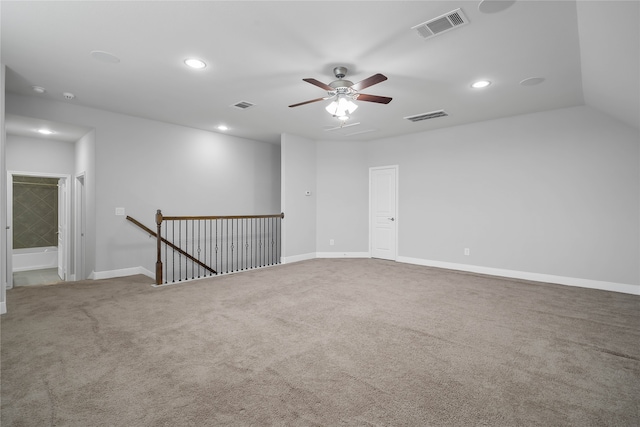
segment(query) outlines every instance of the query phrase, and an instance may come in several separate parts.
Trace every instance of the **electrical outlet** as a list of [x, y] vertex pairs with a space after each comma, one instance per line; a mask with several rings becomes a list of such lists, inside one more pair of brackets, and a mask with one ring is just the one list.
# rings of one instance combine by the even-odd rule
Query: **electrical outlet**
[[465, 256], [469, 256], [470, 254], [470, 249], [468, 248], [464, 248], [464, 254]]
[[125, 214], [125, 208], [123, 207], [119, 207], [115, 208], [115, 215], [120, 216], [124, 216]]
[[330, 239], [329, 244], [332, 246], [335, 244], [334, 239]]

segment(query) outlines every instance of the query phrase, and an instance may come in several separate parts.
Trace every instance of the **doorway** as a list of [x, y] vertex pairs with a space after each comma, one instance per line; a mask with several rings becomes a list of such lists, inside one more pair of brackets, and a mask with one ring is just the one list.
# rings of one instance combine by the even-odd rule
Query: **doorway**
[[397, 254], [398, 206], [398, 165], [393, 166], [373, 167], [369, 169], [370, 209], [370, 249], [371, 257], [396, 261]]
[[70, 266], [70, 226], [71, 198], [68, 191], [70, 179], [69, 175], [12, 171], [8, 173], [7, 200], [7, 239], [7, 270], [13, 272], [8, 277], [8, 288], [18, 285], [46, 284], [69, 280]]

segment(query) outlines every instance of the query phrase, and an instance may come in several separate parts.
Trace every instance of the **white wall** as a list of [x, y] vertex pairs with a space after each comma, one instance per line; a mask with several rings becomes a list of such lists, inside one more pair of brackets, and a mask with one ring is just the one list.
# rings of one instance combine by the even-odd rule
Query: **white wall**
[[[76, 142], [66, 142], [51, 140], [44, 138], [7, 135], [6, 152], [6, 164], [9, 171], [67, 175], [71, 177], [69, 185], [69, 195], [74, 201], [75, 185], [75, 176], [84, 172], [85, 178], [87, 213], [88, 222], [85, 234], [85, 241], [84, 272], [91, 272], [95, 270], [95, 131], [92, 131]], [[72, 223], [69, 241], [71, 273], [77, 279], [83, 279], [76, 276], [75, 259], [73, 252], [76, 240]], [[75, 208], [71, 212], [72, 222], [75, 215]]]
[[[286, 214], [283, 223], [283, 236], [282, 257], [284, 262], [288, 262], [315, 257], [316, 243], [316, 142], [304, 138], [284, 133], [281, 137], [281, 153], [282, 211]], [[311, 195], [307, 196], [305, 191], [310, 191]]]
[[[399, 260], [493, 274], [640, 294], [640, 135], [638, 131], [588, 107], [575, 107], [484, 122], [362, 143], [347, 142], [311, 141], [289, 135], [283, 136], [283, 200], [293, 197], [297, 201], [284, 204], [285, 213], [302, 212], [299, 218], [289, 218], [287, 243], [296, 245], [285, 252], [287, 256], [310, 254], [321, 257], [360, 254], [368, 249], [368, 167], [399, 164]], [[300, 196], [305, 188], [316, 184], [317, 203]], [[470, 256], [464, 256], [464, 248], [470, 248]], [[317, 160], [313, 165], [308, 159], [315, 155]]]
[[[317, 142], [317, 184], [318, 188], [316, 250], [320, 256], [327, 256], [326, 252], [357, 253], [368, 247], [368, 234], [360, 228], [367, 223], [368, 201], [362, 198], [368, 187], [366, 174], [369, 167], [397, 164], [400, 169], [399, 204], [399, 260], [446, 267], [640, 294], [640, 136], [638, 131], [588, 107], [575, 107], [490, 121], [356, 144], [345, 142]], [[464, 248], [470, 248], [470, 256], [464, 256]], [[333, 237], [337, 246], [327, 246]]]
[[[5, 121], [5, 98], [4, 95], [0, 98], [0, 273], [0, 314], [6, 313], [6, 288], [8, 284], [8, 277], [13, 272], [9, 272], [7, 266], [7, 233], [6, 229], [7, 223], [7, 183], [6, 160], [6, 144]], [[5, 65], [0, 63], [0, 94], [5, 94]]]
[[32, 138], [23, 136], [7, 135], [6, 144], [6, 165], [8, 171], [49, 173], [56, 174], [73, 175], [75, 167], [75, 144], [70, 142], [65, 142], [45, 139], [36, 137]]
[[[317, 146], [317, 227], [316, 250], [320, 253], [334, 253], [338, 256], [357, 256], [369, 252], [368, 231], [368, 160], [365, 154], [367, 142], [329, 141], [318, 141]], [[330, 239], [334, 239], [334, 246], [330, 245]]]
[[[371, 142], [369, 146], [369, 165], [400, 164], [400, 216], [399, 255], [416, 259], [475, 265], [510, 270], [625, 284], [640, 285], [640, 273], [638, 269], [640, 227], [638, 222], [640, 205], [639, 132], [586, 107], [577, 107], [485, 122]], [[470, 248], [471, 256], [463, 256], [463, 248]]]
[[[45, 176], [52, 174], [73, 176], [75, 168], [75, 142], [65, 142], [36, 137], [29, 137], [13, 135], [6, 135], [6, 164], [8, 172], [15, 173], [41, 174]], [[70, 269], [69, 274], [73, 276], [75, 268], [73, 264], [74, 242], [72, 231], [70, 229], [68, 247], [69, 263]], [[73, 201], [73, 178], [68, 184], [68, 195]], [[70, 213], [70, 224], [73, 224], [73, 209]], [[16, 271], [14, 266], [11, 271]]]
[[[81, 280], [87, 278], [91, 272], [96, 272], [96, 179], [95, 130], [92, 130], [75, 143], [75, 163], [73, 180], [74, 196], [76, 187], [75, 181], [77, 176], [84, 175], [85, 198], [84, 202], [85, 206], [85, 216], [86, 220], [84, 242], [83, 255], [84, 263], [81, 269], [73, 269], [77, 280]], [[73, 229], [74, 242], [78, 243], [75, 227]], [[74, 205], [74, 216], [79, 214], [78, 207]], [[82, 276], [78, 273], [81, 272]]]
[[[400, 165], [399, 255], [405, 259], [429, 261], [613, 283], [640, 287], [638, 263], [640, 256], [640, 137], [639, 132], [585, 106], [508, 118], [363, 143], [318, 142], [287, 134], [282, 136], [282, 147], [85, 108], [65, 103], [48, 103], [10, 95], [7, 99], [7, 113], [95, 127], [96, 272], [143, 265], [153, 270], [153, 242], [113, 212], [115, 207], [126, 207], [127, 213], [152, 226], [156, 207], [168, 214], [213, 213], [250, 213], [285, 211], [283, 257], [287, 262], [325, 252], [357, 253], [368, 249], [368, 167], [395, 164]], [[276, 189], [282, 182], [281, 204]], [[189, 190], [188, 184], [196, 182], [199, 188]], [[471, 256], [462, 255], [466, 247], [471, 248]], [[332, 237], [337, 245], [327, 246]]]
[[[39, 138], [34, 138], [12, 135], [7, 135], [7, 170], [12, 171], [65, 175], [69, 175], [71, 179], [68, 188], [72, 203], [75, 199], [75, 177], [82, 172], [85, 177], [87, 220], [85, 235], [85, 264], [83, 269], [87, 274], [95, 270], [95, 135], [95, 131], [92, 131], [76, 142], [64, 142]], [[71, 211], [72, 224], [69, 241], [71, 273], [78, 280], [87, 277], [77, 277], [76, 272], [74, 252], [76, 240], [73, 222], [77, 211], [73, 207]]]
[[127, 221], [124, 216], [115, 216], [115, 207], [124, 207], [127, 213], [152, 228], [156, 209], [161, 209], [165, 215], [210, 215], [278, 213], [280, 206], [280, 159], [279, 146], [271, 144], [83, 107], [71, 103], [47, 101], [10, 94], [7, 98], [7, 113], [86, 126], [95, 129], [95, 272], [94, 277], [104, 277], [106, 272], [115, 272], [141, 266], [149, 271], [154, 271], [155, 259], [155, 243], [143, 232]]
[[640, 17], [640, 1], [576, 1], [580, 50], [582, 86], [585, 104], [607, 113], [638, 129], [640, 120], [640, 53], [640, 27], [637, 22]]

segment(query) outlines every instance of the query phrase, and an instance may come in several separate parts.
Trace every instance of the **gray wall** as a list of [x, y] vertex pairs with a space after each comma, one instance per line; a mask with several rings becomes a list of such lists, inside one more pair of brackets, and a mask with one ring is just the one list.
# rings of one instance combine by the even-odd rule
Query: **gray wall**
[[74, 254], [74, 247], [76, 243], [75, 229], [72, 225], [77, 211], [72, 207], [70, 214], [72, 220], [69, 243], [71, 272], [78, 280], [86, 278], [91, 272], [95, 271], [95, 244], [96, 240], [95, 211], [95, 131], [91, 131], [76, 142], [65, 142], [36, 137], [32, 138], [23, 136], [7, 135], [7, 153], [6, 162], [8, 171], [14, 171], [38, 173], [46, 173], [71, 176], [68, 186], [70, 199], [75, 200], [75, 186], [76, 176], [82, 172], [85, 176], [85, 185], [87, 221], [85, 236], [84, 277], [79, 277], [76, 270]]
[[[283, 257], [293, 259], [325, 252], [363, 252], [368, 246], [368, 167], [396, 164], [400, 167], [399, 255], [403, 257], [635, 285], [639, 285], [640, 225], [639, 132], [586, 106], [520, 116], [363, 143], [318, 142], [283, 134], [281, 148], [273, 145], [75, 106], [67, 103], [51, 103], [10, 95], [7, 99], [7, 113], [95, 127], [96, 272], [140, 266], [153, 269], [153, 243], [114, 212], [115, 207], [126, 207], [127, 213], [151, 225], [156, 207], [168, 214], [279, 212], [280, 161], [282, 165], [282, 209], [285, 213]], [[471, 248], [471, 256], [463, 256], [464, 247]], [[197, 183], [197, 189], [187, 190], [190, 183]], [[334, 247], [328, 246], [329, 238], [337, 241]]]
[[[86, 225], [85, 223], [84, 265], [82, 269], [82, 276], [76, 271], [76, 279], [84, 279], [88, 277], [91, 272], [96, 271], [96, 179], [95, 130], [92, 130], [75, 143], [75, 159], [74, 194], [76, 189], [76, 177], [80, 175], [84, 175], [85, 197], [85, 209]], [[74, 243], [78, 241], [79, 237], [76, 233], [75, 226], [72, 232]], [[74, 216], [79, 214], [78, 207], [75, 205]]]
[[[286, 214], [283, 223], [283, 239], [282, 256], [286, 262], [303, 257], [315, 256], [316, 246], [316, 148], [315, 142], [298, 136], [283, 134], [281, 138], [282, 211]], [[306, 191], [310, 191], [312, 195], [306, 196]]]
[[155, 242], [121, 216], [115, 216], [115, 207], [124, 207], [127, 214], [150, 226], [154, 226], [154, 214], [159, 208], [167, 215], [211, 215], [277, 213], [280, 208], [280, 146], [88, 108], [68, 103], [39, 100], [34, 97], [8, 95], [7, 100], [7, 113], [80, 125], [94, 128], [95, 164], [94, 184], [87, 177], [95, 192], [91, 202], [95, 203], [95, 272], [103, 272], [141, 266], [154, 272], [155, 254]]
[[[71, 142], [65, 142], [36, 137], [30, 137], [11, 135], [7, 135], [6, 146], [6, 166], [8, 171], [21, 173], [67, 175], [71, 178], [68, 184], [68, 191], [69, 197], [73, 197], [73, 176], [75, 168], [75, 144]], [[12, 222], [13, 248], [30, 247], [36, 242], [35, 236], [28, 236], [23, 227], [26, 225], [19, 222]], [[14, 218], [20, 214], [20, 206], [13, 204]], [[73, 243], [72, 234], [70, 233], [69, 252], [73, 254]], [[43, 227], [37, 227], [37, 234], [46, 232]], [[58, 246], [56, 234], [54, 235], [52, 246]], [[71, 270], [70, 275], [74, 270], [73, 260], [70, 260]], [[57, 201], [57, 190], [53, 190], [53, 196]], [[35, 224], [34, 218], [29, 218], [29, 223]], [[32, 244], [24, 246], [28, 239]], [[57, 223], [57, 211], [54, 216]], [[70, 217], [73, 221], [73, 210]], [[54, 224], [55, 232], [58, 224]], [[16, 198], [15, 192], [12, 198]]]
[[576, 1], [576, 7], [580, 48], [581, 72], [582, 88], [585, 104], [619, 118], [628, 124], [637, 127], [640, 114], [639, 96], [640, 92], [640, 62], [638, 58], [640, 50], [640, 28], [638, 21], [640, 14], [640, 1]]
[[[637, 131], [587, 107], [577, 107], [486, 122], [372, 142], [369, 153], [371, 166], [390, 163], [400, 164], [400, 217], [399, 254], [407, 257], [628, 284], [640, 284], [638, 267], [639, 251], [639, 140]], [[463, 248], [470, 248], [471, 256], [463, 256]]]
[[[367, 142], [331, 141], [318, 141], [317, 146], [317, 252], [361, 253], [369, 252], [368, 235], [369, 231], [368, 210], [369, 197], [368, 180], [368, 166], [366, 152]], [[330, 239], [334, 239], [334, 246], [330, 245]]]
[[[3, 95], [0, 99], [0, 314], [6, 313], [6, 288], [9, 282], [8, 278], [11, 273], [7, 267], [7, 233], [6, 229], [7, 223], [7, 191], [6, 154], [5, 113], [5, 98]], [[0, 93], [5, 94], [5, 65], [0, 63]]]
[[64, 142], [35, 137], [31, 138], [22, 136], [11, 135], [7, 135], [6, 150], [6, 163], [8, 171], [50, 173], [56, 174], [73, 175], [75, 167], [75, 144], [70, 142]]
[[[302, 246], [307, 253], [315, 243], [315, 252], [359, 252], [368, 249], [368, 234], [363, 227], [368, 221], [368, 167], [399, 164], [399, 257], [640, 286], [639, 262], [640, 256], [640, 136], [638, 130], [616, 121], [588, 107], [575, 107], [372, 141], [362, 144], [343, 142], [315, 142], [317, 154], [316, 175], [318, 194], [315, 224], [313, 213], [289, 231], [290, 256], [306, 253], [292, 248]], [[300, 179], [312, 181], [310, 165], [305, 164], [298, 176], [288, 168], [284, 187]], [[305, 141], [303, 157], [313, 155], [312, 142]], [[314, 228], [316, 233], [312, 238], [297, 232]], [[289, 144], [283, 147], [283, 158], [289, 156]], [[336, 247], [328, 246], [329, 239], [335, 239]], [[464, 248], [470, 248], [470, 256], [464, 256]]]

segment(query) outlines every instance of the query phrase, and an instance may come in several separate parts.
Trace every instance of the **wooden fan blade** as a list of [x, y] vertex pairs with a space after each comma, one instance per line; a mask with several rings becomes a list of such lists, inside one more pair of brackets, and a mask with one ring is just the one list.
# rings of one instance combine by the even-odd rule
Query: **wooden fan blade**
[[374, 75], [351, 86], [352, 90], [358, 91], [366, 88], [381, 82], [387, 80], [387, 77], [379, 73]]
[[335, 89], [330, 86], [315, 79], [311, 78], [306, 78], [302, 80], [305, 81], [319, 87], [328, 91], [332, 91]]
[[324, 100], [326, 98], [318, 98], [316, 99], [315, 99], [299, 103], [291, 105], [289, 105], [290, 109], [292, 107], [295, 107], [307, 104]]
[[380, 103], [384, 104], [388, 104], [392, 99], [393, 98], [387, 97], [364, 94], [359, 94], [357, 98], [358, 101], [364, 101]]

